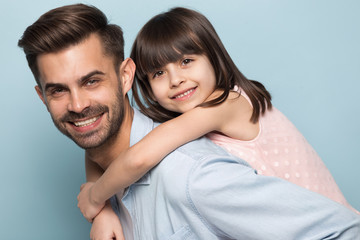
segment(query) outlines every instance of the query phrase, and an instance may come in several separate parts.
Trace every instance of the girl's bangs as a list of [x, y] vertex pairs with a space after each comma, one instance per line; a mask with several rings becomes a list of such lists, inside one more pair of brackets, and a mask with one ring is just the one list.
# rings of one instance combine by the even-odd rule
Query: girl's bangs
[[203, 53], [203, 50], [199, 43], [199, 41], [195, 41], [193, 34], [172, 34], [173, 36], [165, 35], [158, 36], [152, 41], [144, 41], [149, 44], [142, 44], [141, 52], [139, 56], [138, 69], [141, 73], [143, 75], [154, 72], [169, 63], [173, 63], [177, 61], [187, 54], [199, 54]]

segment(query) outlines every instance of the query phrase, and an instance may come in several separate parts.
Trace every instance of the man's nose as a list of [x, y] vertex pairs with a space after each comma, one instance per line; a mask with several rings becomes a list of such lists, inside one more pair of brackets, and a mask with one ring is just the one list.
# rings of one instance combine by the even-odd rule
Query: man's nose
[[70, 101], [68, 105], [68, 110], [74, 112], [79, 113], [83, 111], [85, 109], [90, 106], [90, 100], [86, 94], [82, 94], [82, 93], [78, 91], [74, 91], [71, 93], [70, 100]]

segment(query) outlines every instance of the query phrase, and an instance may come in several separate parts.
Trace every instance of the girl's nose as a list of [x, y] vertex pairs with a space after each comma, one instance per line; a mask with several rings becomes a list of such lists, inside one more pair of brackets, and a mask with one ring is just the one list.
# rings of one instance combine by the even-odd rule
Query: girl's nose
[[173, 72], [172, 70], [170, 74], [169, 72], [170, 82], [170, 88], [175, 88], [177, 87], [186, 81], [185, 77], [183, 76], [179, 70], [173, 70]]

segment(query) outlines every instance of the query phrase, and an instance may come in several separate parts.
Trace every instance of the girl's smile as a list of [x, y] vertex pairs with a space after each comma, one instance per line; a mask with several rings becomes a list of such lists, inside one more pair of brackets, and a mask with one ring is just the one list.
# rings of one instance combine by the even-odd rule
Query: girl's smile
[[157, 101], [161, 106], [172, 111], [182, 113], [192, 109], [206, 101], [209, 96], [214, 92], [216, 82], [214, 70], [210, 62], [206, 56], [193, 54], [194, 55], [185, 55], [178, 61], [170, 63], [159, 69], [154, 73], [148, 74], [148, 77], [152, 90]]
[[182, 101], [189, 99], [195, 92], [197, 88], [198, 87], [193, 87], [195, 88], [191, 88], [187, 90], [181, 92], [172, 97], [171, 98], [175, 100]]

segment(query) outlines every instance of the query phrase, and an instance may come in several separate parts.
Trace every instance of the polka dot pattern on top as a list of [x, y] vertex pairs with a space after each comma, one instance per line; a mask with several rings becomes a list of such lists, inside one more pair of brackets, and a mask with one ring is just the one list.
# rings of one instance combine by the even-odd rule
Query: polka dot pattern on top
[[[318, 155], [304, 137], [288, 119], [277, 109], [273, 106], [272, 110], [268, 111], [259, 119], [260, 131], [255, 139], [248, 141], [237, 140], [217, 133], [210, 133], [206, 136], [216, 144], [224, 148], [232, 154], [248, 162], [256, 170], [258, 174], [282, 178], [300, 186], [321, 194], [350, 208], [355, 211], [347, 202], [326, 166]], [[243, 96], [249, 100], [247, 96], [242, 93]]]

